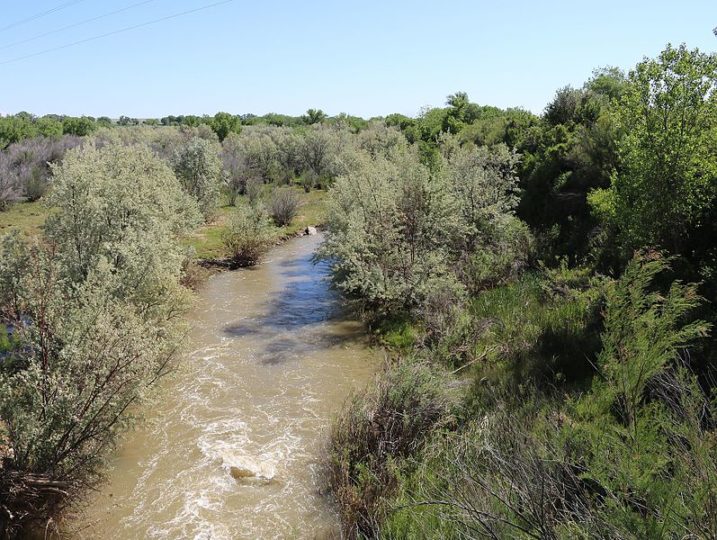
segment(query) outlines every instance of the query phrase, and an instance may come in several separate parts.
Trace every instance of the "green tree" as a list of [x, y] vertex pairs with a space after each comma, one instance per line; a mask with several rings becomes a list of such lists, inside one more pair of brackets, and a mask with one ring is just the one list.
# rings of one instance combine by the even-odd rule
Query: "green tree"
[[239, 117], [225, 112], [217, 112], [215, 115], [210, 125], [218, 137], [221, 143], [230, 133], [240, 134], [241, 130], [241, 121]]
[[306, 114], [301, 118], [305, 123], [309, 125], [317, 124], [323, 122], [328, 116], [320, 109], [314, 109], [312, 108], [307, 110]]
[[624, 136], [619, 144], [620, 168], [607, 191], [594, 193], [591, 200], [598, 214], [617, 229], [621, 246], [626, 254], [639, 247], [648, 246], [670, 249], [675, 254], [682, 253], [714, 207], [717, 194], [717, 148], [714, 143], [717, 132], [717, 55], [690, 50], [683, 45], [677, 48], [668, 46], [657, 59], [644, 60], [629, 74], [628, 83], [615, 112], [615, 119]]
[[46, 137], [60, 138], [63, 133], [63, 127], [62, 123], [50, 117], [44, 116], [36, 120], [36, 126], [39, 134]]
[[97, 125], [93, 119], [89, 117], [84, 116], [82, 117], [67, 117], [62, 120], [63, 128], [63, 133], [66, 134], [80, 136], [86, 136], [92, 133], [96, 129]]

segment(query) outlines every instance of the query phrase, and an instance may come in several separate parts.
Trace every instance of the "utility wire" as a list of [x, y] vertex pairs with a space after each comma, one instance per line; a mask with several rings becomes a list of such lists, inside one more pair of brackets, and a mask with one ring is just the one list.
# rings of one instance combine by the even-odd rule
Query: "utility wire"
[[90, 18], [59, 28], [18, 41], [10, 43], [4, 46], [0, 46], [0, 50], [4, 50], [12, 47], [32, 41], [57, 33], [73, 28], [107, 17], [118, 14], [136, 7], [153, 2], [158, 0], [144, 0], [116, 10]]
[[40, 12], [33, 15], [24, 19], [11, 23], [10, 24], [0, 28], [0, 32], [7, 30], [26, 23], [30, 22], [61, 10], [84, 1], [86, 0], [71, 0], [73, 1], [66, 2], [46, 11]]
[[221, 1], [212, 3], [207, 5], [166, 16], [106, 33], [80, 40], [27, 55], [10, 59], [5, 61], [0, 62], [0, 65], [8, 64], [42, 55], [48, 53], [72, 47], [78, 45], [97, 40], [154, 24], [179, 17], [233, 2], [235, 0], [223, 0]]

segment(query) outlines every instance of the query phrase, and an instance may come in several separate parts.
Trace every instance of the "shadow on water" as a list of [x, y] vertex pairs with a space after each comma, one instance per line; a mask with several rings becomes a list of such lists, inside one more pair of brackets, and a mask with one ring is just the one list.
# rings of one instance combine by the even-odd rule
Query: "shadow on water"
[[338, 335], [323, 331], [323, 325], [328, 321], [339, 322], [347, 318], [347, 311], [341, 304], [338, 293], [331, 288], [328, 263], [314, 260], [313, 253], [271, 263], [286, 284], [282, 289], [270, 294], [261, 309], [262, 315], [227, 325], [223, 330], [226, 335], [237, 338], [254, 336], [266, 345], [256, 351], [257, 359], [261, 364], [276, 365], [301, 356], [313, 348], [334, 347], [364, 337], [364, 331], [358, 326], [355, 331], [345, 331]]

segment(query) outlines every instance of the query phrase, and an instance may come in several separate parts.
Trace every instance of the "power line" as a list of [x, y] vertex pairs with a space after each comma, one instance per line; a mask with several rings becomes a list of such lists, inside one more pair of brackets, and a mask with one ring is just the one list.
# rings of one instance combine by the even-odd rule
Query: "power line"
[[26, 43], [76, 27], [104, 18], [124, 12], [131, 9], [158, 0], [144, 0], [116, 10], [114, 11], [90, 18], [59, 28], [18, 41], [10, 43], [0, 47], [0, 50], [4, 50], [18, 45]]
[[140, 28], [182, 16], [194, 13], [233, 2], [235, 0], [224, 0], [214, 3], [170, 15], [120, 29], [59, 46], [48, 49], [27, 55], [0, 62], [0, 65], [3, 65], [31, 58], [59, 50], [61, 50], [114, 35]]
[[31, 16], [21, 20], [17, 21], [5, 26], [0, 28], [0, 32], [7, 30], [26, 23], [30, 22], [61, 10], [84, 1], [86, 0], [71, 0], [73, 1], [66, 2], [48, 10], [41, 12], [35, 14]]

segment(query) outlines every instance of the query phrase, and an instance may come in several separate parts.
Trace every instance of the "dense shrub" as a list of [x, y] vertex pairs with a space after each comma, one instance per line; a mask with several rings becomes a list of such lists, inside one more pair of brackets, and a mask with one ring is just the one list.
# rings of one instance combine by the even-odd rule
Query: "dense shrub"
[[59, 138], [63, 133], [63, 124], [57, 119], [50, 116], [46, 116], [38, 118], [25, 112], [22, 112], [15, 115], [0, 117], [0, 151], [9, 145], [15, 143], [28, 139], [40, 137], [46, 137]]
[[104, 460], [119, 434], [131, 422], [130, 407], [144, 398], [149, 387], [168, 370], [183, 332], [180, 316], [189, 303], [188, 293], [179, 283], [184, 256], [176, 237], [200, 221], [195, 202], [185, 193], [170, 169], [146, 148], [110, 145], [97, 149], [90, 145], [69, 152], [61, 164], [53, 166], [54, 184], [49, 203], [56, 209], [46, 225], [47, 241], [25, 244], [16, 236], [5, 237], [0, 248], [0, 324], [13, 328], [13, 345], [0, 361], [0, 424], [3, 428], [3, 456], [0, 468], [0, 534], [9, 536], [28, 526], [44, 522], [67, 504], [71, 497], [100, 478]]
[[0, 153], [0, 207], [10, 201], [23, 199], [33, 201], [37, 200], [46, 194], [50, 184], [51, 164], [61, 161], [64, 155], [68, 150], [77, 146], [81, 143], [82, 139], [72, 136], [66, 136], [57, 138], [44, 137], [24, 140], [11, 145]]
[[[185, 255], [175, 244], [174, 238], [191, 230], [198, 222], [197, 204], [183, 192], [177, 179], [167, 165], [153, 155], [147, 147], [110, 145], [99, 149], [88, 146], [69, 152], [60, 166], [53, 166], [54, 184], [48, 203], [59, 210], [48, 219], [47, 236], [58, 248], [67, 270], [73, 280], [84, 280], [103, 259], [123, 271], [128, 294], [141, 294], [145, 285], [152, 295], [161, 290], [154, 279], [176, 280], [176, 269]], [[161, 257], [154, 256], [159, 252], [163, 253]]]
[[200, 209], [206, 220], [211, 219], [216, 211], [220, 192], [221, 170], [221, 164], [215, 144], [200, 137], [194, 137], [185, 145], [176, 151], [173, 161], [175, 172], [186, 192], [193, 196], [197, 200]]
[[282, 188], [274, 190], [272, 194], [269, 209], [271, 216], [277, 226], [283, 227], [290, 224], [298, 212], [300, 201], [298, 196], [294, 190], [290, 188]]
[[317, 127], [308, 128], [303, 134], [299, 148], [299, 157], [303, 170], [312, 172], [318, 179], [332, 179], [335, 175], [337, 164], [336, 162], [338, 155], [340, 144], [339, 133], [331, 128]]
[[238, 266], [250, 266], [256, 264], [269, 247], [273, 236], [271, 224], [265, 208], [261, 205], [252, 206], [240, 205], [231, 217], [229, 222], [222, 234], [222, 240], [233, 263]]
[[405, 150], [389, 159], [359, 154], [352, 172], [339, 178], [331, 192], [329, 204], [328, 234], [322, 251], [332, 260], [334, 278], [339, 288], [350, 297], [359, 300], [364, 307], [374, 312], [394, 315], [421, 305], [433, 291], [460, 287], [450, 270], [450, 263], [455, 260], [451, 248], [460, 232], [460, 223], [456, 219], [455, 206], [440, 178], [433, 178], [414, 153]]
[[423, 449], [419, 466], [404, 479], [399, 496], [394, 500], [380, 531], [386, 537], [417, 538], [480, 536], [499, 538], [639, 538], [712, 537], [715, 533], [714, 511], [717, 498], [713, 403], [678, 356], [694, 339], [704, 336], [707, 326], [700, 322], [685, 322], [685, 315], [698, 304], [694, 286], [674, 283], [662, 294], [655, 292], [656, 276], [667, 269], [664, 258], [636, 258], [608, 292], [603, 347], [595, 364], [599, 371], [589, 391], [567, 404], [536, 399], [524, 391], [495, 395], [479, 419], [469, 420], [460, 432], [437, 436]]
[[[330, 195], [329, 231], [323, 252], [332, 259], [335, 279], [339, 288], [351, 297], [359, 299], [363, 306], [373, 312], [390, 316], [422, 309], [435, 296], [450, 297], [459, 300], [466, 287], [472, 291], [489, 278], [496, 280], [519, 270], [526, 262], [530, 243], [529, 234], [517, 224], [511, 213], [516, 203], [515, 155], [502, 146], [492, 150], [470, 148], [458, 149], [436, 174], [423, 164], [415, 150], [397, 143], [383, 154], [359, 152], [353, 156], [348, 173], [338, 179]], [[491, 276], [481, 275], [480, 259], [498, 260], [507, 253], [516, 257], [504, 265], [500, 276], [496, 265]]]
[[404, 361], [394, 365], [387, 365], [365, 391], [352, 396], [332, 427], [330, 446], [331, 482], [332, 489], [338, 500], [344, 533], [349, 537], [375, 537], [378, 532], [387, 499], [397, 488], [399, 472], [403, 462], [419, 452], [430, 433], [449, 421], [450, 401], [446, 394], [442, 377], [426, 364]]

